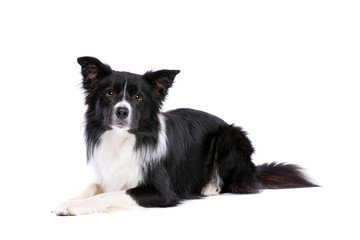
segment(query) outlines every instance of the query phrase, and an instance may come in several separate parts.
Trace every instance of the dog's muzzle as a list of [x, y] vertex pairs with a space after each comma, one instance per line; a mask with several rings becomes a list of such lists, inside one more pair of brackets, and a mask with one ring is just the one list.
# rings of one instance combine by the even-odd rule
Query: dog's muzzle
[[132, 123], [132, 114], [131, 107], [129, 103], [125, 101], [123, 101], [118, 103], [114, 106], [111, 118], [111, 127], [121, 129], [127, 129], [127, 130], [131, 129]]
[[126, 107], [117, 107], [115, 110], [115, 116], [119, 119], [123, 120], [127, 118], [129, 115], [129, 109]]

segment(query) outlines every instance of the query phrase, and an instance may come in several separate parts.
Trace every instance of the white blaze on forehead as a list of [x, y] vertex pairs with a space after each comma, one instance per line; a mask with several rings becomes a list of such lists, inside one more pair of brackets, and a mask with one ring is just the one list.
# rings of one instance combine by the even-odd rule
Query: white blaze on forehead
[[126, 78], [125, 83], [125, 84], [123, 92], [123, 97], [122, 101], [125, 101], [126, 95], [127, 86], [128, 82]]
[[131, 119], [131, 113], [132, 111], [130, 103], [127, 101], [126, 100], [126, 94], [128, 82], [128, 81], [126, 78], [124, 87], [123, 92], [123, 96], [122, 100], [115, 105], [113, 109], [115, 114], [117, 108], [121, 107], [125, 107], [128, 108], [129, 112], [129, 114], [128, 118]]

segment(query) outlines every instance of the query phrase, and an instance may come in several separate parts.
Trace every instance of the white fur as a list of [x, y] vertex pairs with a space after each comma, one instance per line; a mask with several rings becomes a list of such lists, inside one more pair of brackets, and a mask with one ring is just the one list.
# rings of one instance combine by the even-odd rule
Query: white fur
[[124, 209], [134, 209], [141, 208], [131, 196], [126, 193], [126, 190], [138, 186], [144, 179], [145, 169], [145, 165], [153, 164], [160, 160], [167, 152], [166, 124], [164, 116], [160, 115], [159, 118], [160, 122], [159, 141], [155, 148], [146, 147], [139, 150], [134, 150], [136, 140], [135, 135], [129, 133], [127, 130], [114, 127], [112, 130], [107, 131], [101, 136], [100, 143], [95, 147], [94, 152], [89, 162], [95, 173], [96, 183], [90, 184], [82, 194], [58, 205], [54, 212], [58, 215], [74, 215], [109, 212]]
[[80, 200], [88, 198], [98, 194], [102, 193], [103, 191], [98, 184], [94, 183], [90, 183], [84, 191], [80, 194], [68, 200]]
[[215, 163], [214, 166], [212, 176], [210, 180], [207, 185], [204, 186], [201, 192], [201, 195], [204, 196], [211, 196], [220, 194], [222, 185], [223, 185], [223, 182], [218, 173], [217, 166]]
[[125, 101], [126, 95], [126, 93], [128, 81], [126, 79], [125, 84], [123, 92], [123, 99], [121, 100]]
[[[117, 119], [115, 112], [118, 107], [126, 107], [129, 111], [127, 119], [127, 125], [120, 128], [117, 126], [112, 126], [113, 129], [122, 131], [125, 130], [129, 130], [131, 125], [132, 125], [132, 109], [130, 103], [125, 100], [121, 100], [123, 101], [117, 103], [114, 107], [113, 109], [112, 120], [114, 122], [116, 122], [116, 117]], [[119, 134], [122, 135], [122, 133]]]
[[94, 152], [89, 162], [90, 165], [94, 170], [96, 181], [104, 192], [108, 192], [126, 190], [137, 186], [143, 181], [145, 168], [146, 164], [152, 164], [160, 160], [167, 153], [167, 144], [165, 120], [163, 116], [159, 116], [161, 128], [159, 134], [159, 141], [155, 149], [149, 147], [145, 147], [142, 149], [135, 150], [136, 139], [134, 134], [129, 134], [127, 130], [115, 128], [105, 132], [102, 136], [99, 144], [94, 150]]
[[96, 213], [113, 212], [113, 211], [133, 209], [140, 209], [141, 207], [124, 191], [119, 191], [117, 192], [113, 192], [105, 193], [93, 196], [85, 199], [77, 200], [72, 200], [59, 204], [55, 210], [56, 215], [62, 215], [71, 216], [87, 214]]
[[219, 195], [221, 190], [221, 189], [217, 184], [213, 183], [209, 183], [202, 189], [201, 194], [203, 196], [210, 196]]
[[119, 130], [110, 130], [105, 132], [101, 138], [99, 144], [95, 149], [92, 157], [89, 162], [91, 168], [93, 168], [95, 175], [95, 180], [100, 186], [104, 192], [108, 192], [124, 190], [134, 187], [141, 183], [143, 181], [143, 177], [141, 165], [141, 160], [134, 150], [135, 142], [136, 140], [134, 135], [129, 133], [125, 130]]

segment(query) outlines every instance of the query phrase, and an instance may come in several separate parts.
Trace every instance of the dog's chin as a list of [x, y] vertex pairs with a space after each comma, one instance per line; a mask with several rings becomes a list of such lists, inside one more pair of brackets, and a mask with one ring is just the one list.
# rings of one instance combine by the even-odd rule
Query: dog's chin
[[116, 132], [121, 135], [128, 134], [132, 131], [131, 130], [129, 126], [123, 125], [113, 125], [111, 126], [110, 126], [112, 130], [114, 130]]

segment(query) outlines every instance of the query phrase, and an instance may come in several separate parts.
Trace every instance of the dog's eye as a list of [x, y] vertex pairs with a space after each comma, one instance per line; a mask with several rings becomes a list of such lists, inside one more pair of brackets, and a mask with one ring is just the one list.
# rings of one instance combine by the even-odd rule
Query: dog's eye
[[137, 95], [133, 95], [135, 96], [133, 97], [135, 101], [139, 102], [143, 100], [141, 95], [139, 94], [135, 94]]
[[113, 90], [108, 90], [105, 95], [106, 95], [107, 98], [112, 98], [116, 95], [115, 94]]

